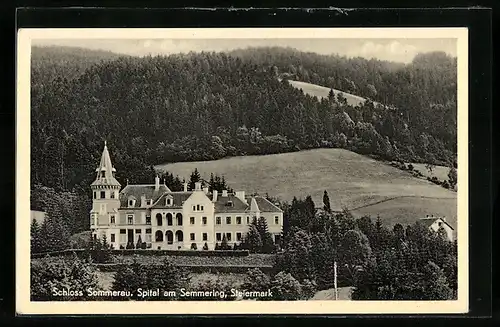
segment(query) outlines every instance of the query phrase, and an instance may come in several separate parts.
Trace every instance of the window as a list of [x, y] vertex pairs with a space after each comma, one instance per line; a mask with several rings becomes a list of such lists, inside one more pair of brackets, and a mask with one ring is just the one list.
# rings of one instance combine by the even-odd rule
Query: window
[[195, 240], [195, 233], [190, 233], [190, 240], [193, 241]]
[[176, 214], [177, 226], [182, 226], [183, 224], [183, 218], [181, 213], [178, 213]]
[[246, 223], [249, 224], [250, 224], [250, 218], [248, 215], [246, 218]]
[[151, 216], [146, 216], [146, 223], [147, 225], [151, 225]]
[[221, 217], [216, 217], [216, 224], [219, 225], [221, 224]]
[[200, 204], [196, 205], [196, 210], [199, 211], [200, 209], [200, 205], [198, 205]]
[[127, 217], [127, 221], [129, 225], [132, 225], [133, 223], [133, 215], [128, 215]]
[[174, 236], [172, 231], [167, 231], [166, 234], [167, 243], [169, 244], [173, 244], [173, 240]]
[[203, 241], [207, 241], [208, 239], [208, 234], [207, 233], [203, 233], [202, 235], [203, 239]]
[[193, 211], [196, 211], [196, 206], [193, 205]]
[[236, 217], [236, 223], [240, 225], [241, 223], [241, 217]]
[[94, 190], [93, 195], [93, 199], [96, 199], [96, 193]]
[[100, 194], [100, 198], [103, 199], [105, 198], [105, 191], [101, 191]]
[[146, 205], [150, 206], [151, 204], [151, 200], [146, 200]]
[[113, 224], [115, 224], [115, 215], [111, 215], [110, 219], [110, 223]]
[[226, 224], [231, 224], [231, 217], [229, 216], [230, 217], [226, 217]]
[[115, 241], [115, 234], [110, 234], [110, 240], [113, 244]]
[[134, 205], [134, 200], [130, 199], [128, 202], [129, 207], [133, 207]]
[[204, 206], [202, 204], [201, 209], [202, 212], [204, 210]]
[[115, 197], [115, 192], [113, 191], [111, 191], [110, 194], [111, 199], [114, 199]]
[[120, 229], [120, 234], [126, 234], [126, 229]]
[[161, 213], [158, 213], [156, 214], [157, 226], [162, 226], [162, 217]]
[[231, 240], [231, 233], [229, 232], [227, 233], [226, 234], [226, 239], [229, 243]]
[[135, 232], [137, 234], [141, 234], [142, 233], [141, 229], [136, 229]]
[[216, 239], [217, 241], [221, 241], [222, 239], [221, 233], [216, 233]]
[[236, 235], [236, 237], [237, 241], [241, 241], [242, 239], [242, 233], [241, 232], [237, 232]]
[[150, 228], [149, 228], [145, 230], [146, 235], [147, 234], [151, 234], [152, 233], [152, 229]]
[[105, 171], [101, 171], [101, 178], [105, 178]]
[[190, 224], [193, 225], [195, 224], [195, 217], [190, 217]]
[[158, 242], [163, 242], [163, 232], [159, 230], [157, 232], [156, 230], [155, 237], [155, 241]]
[[207, 217], [202, 217], [202, 224], [205, 225], [207, 224]]
[[172, 199], [169, 195], [166, 199], [166, 204], [167, 206], [171, 206], [172, 204]]
[[279, 224], [279, 216], [275, 216], [275, 224]]

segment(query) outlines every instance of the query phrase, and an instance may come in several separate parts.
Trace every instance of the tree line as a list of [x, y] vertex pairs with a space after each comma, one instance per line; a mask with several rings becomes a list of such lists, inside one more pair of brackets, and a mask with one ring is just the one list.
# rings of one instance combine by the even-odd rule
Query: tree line
[[[151, 164], [180, 161], [209, 160], [235, 155], [277, 153], [323, 147], [339, 147], [392, 160], [441, 163], [451, 165], [456, 153], [456, 122], [455, 59], [437, 54], [419, 55], [412, 64], [402, 66], [371, 60], [321, 56], [294, 52], [285, 56], [277, 49], [240, 53], [198, 53], [140, 58], [122, 57], [92, 63], [75, 73], [70, 61], [57, 69], [57, 77], [45, 71], [52, 66], [41, 60], [32, 68], [31, 104], [32, 116], [31, 133], [32, 183], [64, 190], [86, 191], [102, 149], [102, 140], [107, 139], [117, 169], [133, 183], [144, 182], [154, 173]], [[350, 91], [367, 98], [368, 102], [356, 107], [349, 106], [341, 95], [320, 101], [292, 87], [281, 75], [288, 71], [296, 71], [297, 79]], [[259, 51], [269, 54], [264, 61]], [[351, 89], [342, 84], [348, 78]], [[391, 106], [374, 105], [375, 101]]]

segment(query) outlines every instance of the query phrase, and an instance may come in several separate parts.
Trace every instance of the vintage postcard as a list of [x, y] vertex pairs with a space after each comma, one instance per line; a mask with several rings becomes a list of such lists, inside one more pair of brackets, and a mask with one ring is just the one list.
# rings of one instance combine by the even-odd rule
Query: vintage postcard
[[463, 313], [468, 312], [468, 32], [466, 28], [293, 28], [195, 29], [21, 29], [18, 34], [17, 61], [16, 301], [18, 314], [390, 314]]

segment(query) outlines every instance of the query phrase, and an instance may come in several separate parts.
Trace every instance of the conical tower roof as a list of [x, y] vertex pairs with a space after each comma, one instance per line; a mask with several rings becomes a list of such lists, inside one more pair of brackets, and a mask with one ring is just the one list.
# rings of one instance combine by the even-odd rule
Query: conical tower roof
[[103, 150], [99, 166], [96, 169], [97, 176], [95, 181], [90, 185], [95, 186], [101, 185], [116, 186], [121, 186], [119, 182], [116, 179], [113, 173], [117, 171], [112, 165], [106, 142], [105, 141]]

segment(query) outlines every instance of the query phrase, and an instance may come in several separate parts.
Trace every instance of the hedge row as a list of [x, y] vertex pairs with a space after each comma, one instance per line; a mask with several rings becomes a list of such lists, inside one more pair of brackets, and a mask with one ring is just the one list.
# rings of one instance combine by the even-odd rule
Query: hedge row
[[[195, 250], [155, 250], [147, 249], [149, 250], [137, 249], [115, 249], [109, 250], [112, 255], [131, 255], [160, 256], [204, 256], [227, 257], [244, 257], [249, 255], [249, 250], [205, 250], [201, 251]], [[89, 250], [83, 249], [68, 249], [68, 250], [40, 253], [35, 253], [30, 256], [33, 258], [41, 258], [47, 256], [65, 256], [75, 254], [80, 255], [84, 254]]]
[[[273, 267], [269, 265], [258, 265], [236, 266], [209, 266], [187, 265], [177, 265], [183, 267], [194, 273], [239, 273], [243, 274], [248, 272], [249, 268], [250, 269], [258, 268], [265, 273], [269, 273], [272, 271]], [[128, 264], [94, 264], [101, 272], [116, 272], [122, 267], [126, 266]]]

